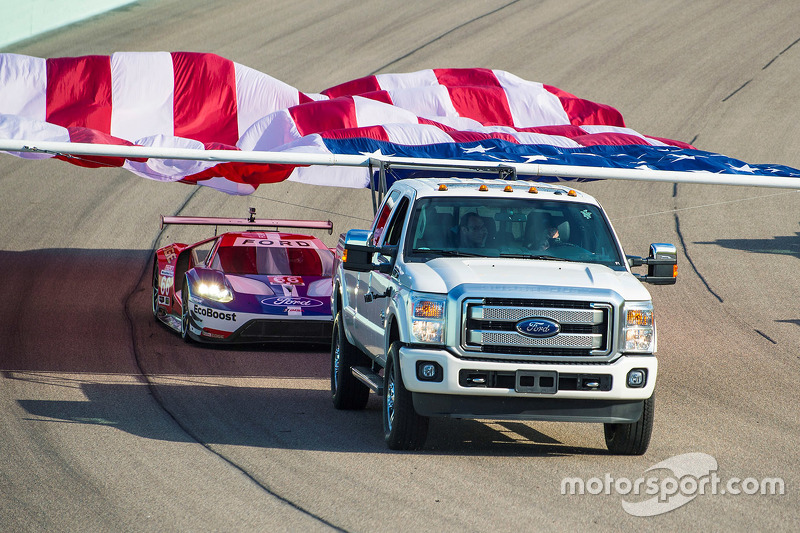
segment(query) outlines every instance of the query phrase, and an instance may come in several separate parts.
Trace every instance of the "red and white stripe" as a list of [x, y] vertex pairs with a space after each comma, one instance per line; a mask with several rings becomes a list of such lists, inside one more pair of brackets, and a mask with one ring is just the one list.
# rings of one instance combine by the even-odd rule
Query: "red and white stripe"
[[452, 116], [471, 118], [485, 125], [506, 125], [521, 128], [570, 124], [574, 125], [597, 124], [624, 126], [624, 122], [620, 113], [612, 107], [581, 99], [557, 88], [525, 80], [505, 71], [485, 69], [429, 69], [411, 73], [399, 74], [379, 74], [358, 79], [324, 90], [323, 94], [331, 98], [384, 91], [391, 99], [389, 103], [410, 110], [423, 117]]
[[213, 54], [185, 52], [121, 52], [106, 56], [44, 59], [14, 54], [0, 54], [0, 112], [65, 127], [83, 127], [133, 142], [153, 135], [166, 135], [189, 138], [202, 142], [235, 145], [239, 138], [255, 121], [268, 114], [310, 100], [294, 88], [263, 73]]
[[[516, 143], [577, 147], [604, 144], [682, 144], [644, 136], [626, 128], [621, 115], [614, 108], [581, 99], [557, 88], [525, 80], [507, 72], [487, 69], [432, 69], [402, 74], [382, 74], [361, 78], [327, 89], [320, 95], [308, 95], [268, 75], [213, 54], [186, 52], [122, 52], [111, 55], [45, 59], [13, 54], [0, 54], [0, 138], [114, 144], [135, 144], [158, 147], [329, 153], [322, 139], [365, 137], [406, 145], [479, 141], [496, 138]], [[259, 184], [287, 179], [309, 183], [362, 187], [368, 182], [364, 170], [332, 167], [301, 168], [178, 160], [127, 160], [119, 158], [96, 157], [69, 160], [85, 166], [119, 165], [139, 175], [158, 180], [200, 183], [234, 194], [250, 194]], [[25, 153], [21, 157], [42, 158], [50, 155]]]

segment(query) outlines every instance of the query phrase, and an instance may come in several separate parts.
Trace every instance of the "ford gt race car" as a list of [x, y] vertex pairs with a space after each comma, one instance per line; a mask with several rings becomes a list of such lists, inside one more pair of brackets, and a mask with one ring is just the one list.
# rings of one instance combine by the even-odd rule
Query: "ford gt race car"
[[211, 217], [162, 217], [162, 224], [220, 225], [248, 226], [248, 230], [223, 233], [191, 245], [176, 243], [157, 249], [153, 263], [152, 311], [156, 319], [178, 332], [187, 341], [230, 343], [248, 343], [281, 340], [312, 342], [330, 342], [332, 326], [330, 302], [334, 253], [320, 240], [313, 236], [258, 229], [267, 226], [271, 228], [304, 228], [332, 230], [332, 222], [313, 221], [254, 219], [255, 212], [252, 208], [250, 219], [234, 219]]

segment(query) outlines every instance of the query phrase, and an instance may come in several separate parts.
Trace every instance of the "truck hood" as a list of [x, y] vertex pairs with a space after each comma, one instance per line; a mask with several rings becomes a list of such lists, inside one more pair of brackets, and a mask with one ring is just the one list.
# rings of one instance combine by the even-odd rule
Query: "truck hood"
[[602, 265], [583, 263], [522, 259], [490, 258], [447, 258], [435, 258], [425, 263], [405, 263], [399, 282], [416, 291], [444, 294], [459, 285], [474, 285], [489, 286], [499, 289], [505, 286], [525, 286], [534, 291], [538, 288], [557, 288], [582, 290], [589, 294], [599, 291], [613, 291], [626, 300], [650, 300], [649, 291], [628, 271], [616, 271]]

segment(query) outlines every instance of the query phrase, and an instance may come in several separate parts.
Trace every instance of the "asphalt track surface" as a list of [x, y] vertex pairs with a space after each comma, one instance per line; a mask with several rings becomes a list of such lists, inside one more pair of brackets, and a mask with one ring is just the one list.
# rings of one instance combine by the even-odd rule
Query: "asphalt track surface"
[[[363, 412], [335, 412], [329, 398], [327, 347], [273, 346], [263, 350], [221, 350], [187, 346], [152, 319], [149, 308], [150, 260], [157, 245], [205, 236], [202, 230], [158, 230], [160, 214], [243, 216], [251, 205], [263, 216], [332, 219], [338, 232], [368, 225], [372, 207], [367, 192], [288, 185], [264, 186], [249, 198], [229, 197], [211, 190], [150, 182], [118, 170], [85, 170], [55, 161], [31, 162], [0, 155], [0, 531], [189, 531], [406, 530], [459, 531], [700, 529], [705, 530], [795, 530], [800, 522], [797, 389], [800, 366], [800, 193], [786, 190], [614, 182], [590, 183], [580, 188], [596, 196], [610, 213], [627, 253], [645, 255], [650, 242], [674, 242], [679, 248], [679, 280], [676, 286], [651, 288], [658, 316], [660, 365], [655, 428], [649, 452], [639, 458], [607, 455], [600, 425], [434, 420], [426, 449], [413, 453], [390, 453], [382, 443], [378, 398]], [[151, 0], [3, 50], [44, 57], [155, 50], [211, 51], [262, 71], [309, 93], [369, 73], [410, 71], [432, 67], [497, 67], [621, 109], [630, 127], [649, 134], [682, 140], [755, 163], [782, 163], [799, 168], [800, 108], [800, 13], [795, 0], [763, 2], [579, 2], [575, 1], [353, 2], [235, 2]], [[639, 518], [624, 512], [620, 493], [561, 495], [563, 478], [640, 478], [658, 462], [696, 451], [716, 458], [719, 478], [782, 478], [785, 495], [705, 494], [666, 514]]]

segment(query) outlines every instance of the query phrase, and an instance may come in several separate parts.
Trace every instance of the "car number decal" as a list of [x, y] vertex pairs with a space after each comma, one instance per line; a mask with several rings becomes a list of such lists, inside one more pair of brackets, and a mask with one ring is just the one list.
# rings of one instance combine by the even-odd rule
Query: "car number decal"
[[296, 285], [301, 286], [305, 285], [301, 276], [268, 276], [268, 280], [270, 284], [283, 285]]
[[168, 295], [174, 283], [174, 277], [161, 277], [159, 284], [159, 290], [160, 294], [164, 295]]

